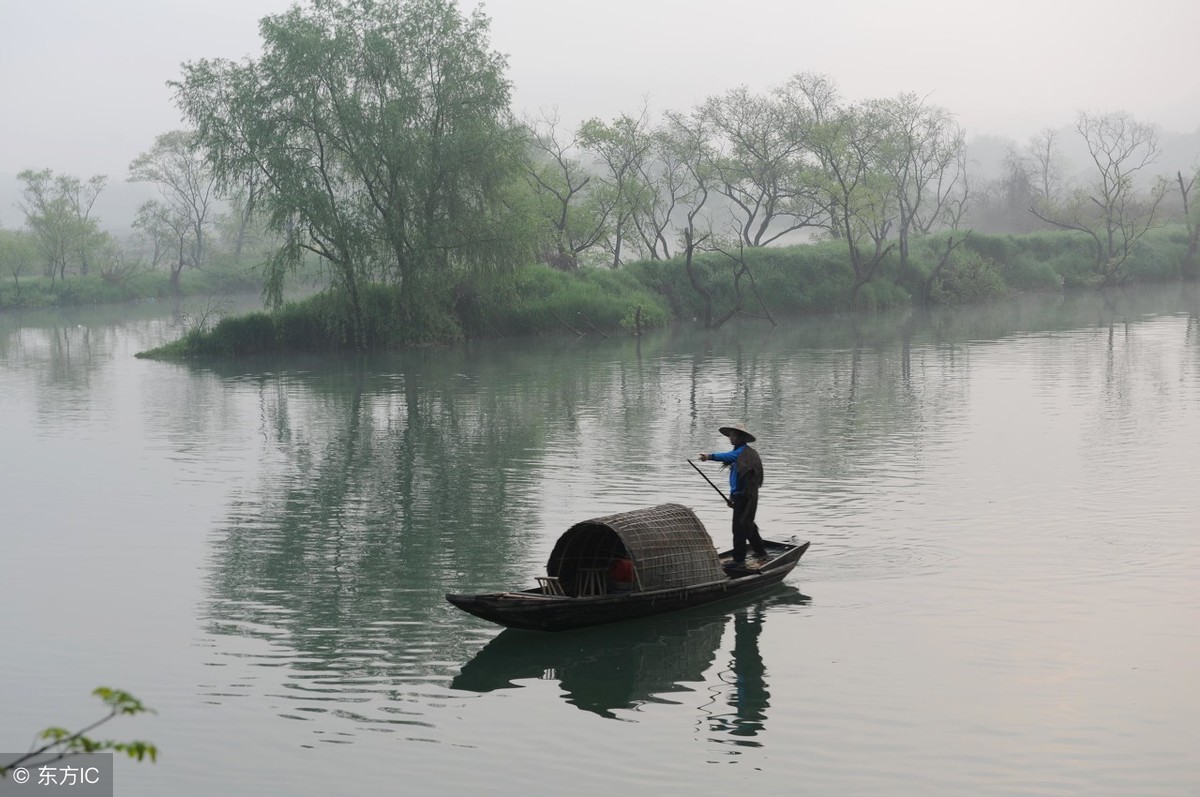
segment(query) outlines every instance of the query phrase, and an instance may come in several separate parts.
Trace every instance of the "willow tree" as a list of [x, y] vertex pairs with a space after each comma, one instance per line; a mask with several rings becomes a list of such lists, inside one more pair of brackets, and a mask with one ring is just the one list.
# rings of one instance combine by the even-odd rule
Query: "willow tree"
[[509, 113], [510, 90], [504, 57], [488, 49], [489, 20], [478, 10], [465, 17], [452, 0], [315, 0], [261, 20], [262, 55], [258, 60], [206, 60], [185, 64], [182, 80], [173, 84], [178, 101], [224, 190], [231, 191], [253, 179], [269, 226], [283, 238], [268, 270], [268, 297], [278, 304], [285, 274], [310, 252], [326, 262], [334, 286], [348, 295], [354, 333], [362, 343], [362, 286], [380, 281], [397, 287], [402, 307], [411, 319], [442, 305], [459, 276], [511, 263], [528, 241], [519, 191], [524, 139]]

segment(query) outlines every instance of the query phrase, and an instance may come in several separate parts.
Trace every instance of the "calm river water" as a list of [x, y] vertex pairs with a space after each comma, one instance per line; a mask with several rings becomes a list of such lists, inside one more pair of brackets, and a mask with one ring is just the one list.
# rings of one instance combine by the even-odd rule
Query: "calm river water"
[[[743, 324], [711, 334], [681, 329], [635, 339], [512, 340], [369, 357], [309, 357], [187, 365], [137, 361], [132, 354], [179, 334], [165, 307], [0, 316], [0, 705], [0, 751], [22, 751], [45, 725], [82, 726], [103, 713], [89, 691], [100, 684], [131, 690], [159, 713], [113, 722], [97, 736], [150, 739], [162, 749], [158, 764], [117, 763], [118, 795], [718, 795], [1200, 795], [1200, 291], [1172, 287], [1106, 295], [1035, 297], [983, 309]], [[757, 434], [767, 474], [759, 520], [768, 536], [809, 538], [813, 547], [786, 584], [756, 600], [568, 635], [504, 633], [445, 604], [442, 595], [531, 585], [558, 534], [577, 520], [671, 500], [692, 506], [725, 548], [728, 510], [684, 460], [723, 445], [716, 426], [741, 419]]]

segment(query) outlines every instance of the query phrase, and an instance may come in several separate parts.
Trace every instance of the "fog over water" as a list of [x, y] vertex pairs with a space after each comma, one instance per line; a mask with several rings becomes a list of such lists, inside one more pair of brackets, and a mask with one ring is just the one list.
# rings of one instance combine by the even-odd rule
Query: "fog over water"
[[[900, 3], [864, 0], [850, 4], [800, 4], [752, 0], [732, 6], [713, 0], [564, 4], [542, 0], [495, 0], [484, 5], [492, 21], [492, 47], [508, 55], [517, 112], [556, 106], [568, 123], [635, 110], [646, 100], [653, 111], [688, 108], [705, 97], [744, 84], [760, 92], [803, 70], [829, 74], [851, 101], [913, 91], [954, 112], [971, 135], [998, 134], [1022, 141], [1042, 127], [1069, 124], [1079, 110], [1125, 110], [1168, 131], [1191, 132], [1200, 127], [1200, 81], [1194, 80], [1194, 34], [1200, 22], [1200, 5], [1190, 0], [1148, 0], [1135, 6], [1106, 2], [1014, 0], [1003, 5], [935, 0]], [[287, 9], [288, 0], [178, 0], [173, 2], [60, 0], [44, 3], [5, 2], [0, 8], [0, 95], [6, 99], [0, 118], [0, 178], [33, 167], [123, 179], [130, 161], [159, 135], [181, 124], [165, 82], [179, 77], [179, 63], [202, 58], [237, 58], [258, 53], [257, 19]], [[13, 227], [15, 211], [0, 206], [0, 222]]]

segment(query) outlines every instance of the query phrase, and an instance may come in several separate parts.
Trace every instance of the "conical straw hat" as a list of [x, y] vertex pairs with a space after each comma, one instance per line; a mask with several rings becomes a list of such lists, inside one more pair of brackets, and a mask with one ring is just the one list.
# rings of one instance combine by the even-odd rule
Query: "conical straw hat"
[[741, 423], [732, 423], [719, 428], [719, 432], [724, 435], [729, 436], [731, 432], [736, 431], [741, 433], [745, 438], [746, 442], [754, 442], [757, 438], [746, 429], [745, 425]]

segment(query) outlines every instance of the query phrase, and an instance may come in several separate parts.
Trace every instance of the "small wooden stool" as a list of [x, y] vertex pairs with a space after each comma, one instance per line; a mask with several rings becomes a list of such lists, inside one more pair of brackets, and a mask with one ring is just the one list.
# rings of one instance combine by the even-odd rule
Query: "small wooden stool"
[[554, 576], [536, 576], [535, 578], [539, 585], [543, 594], [550, 595], [565, 596], [565, 593], [558, 577]]
[[607, 594], [607, 568], [601, 567], [597, 568], [579, 568], [579, 596], [602, 595]]

